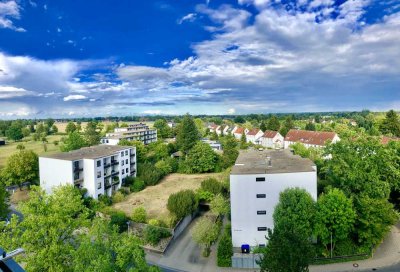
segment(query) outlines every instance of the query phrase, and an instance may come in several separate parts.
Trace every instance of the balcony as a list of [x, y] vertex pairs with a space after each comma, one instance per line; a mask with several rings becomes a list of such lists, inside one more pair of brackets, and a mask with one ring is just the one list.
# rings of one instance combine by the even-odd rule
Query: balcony
[[110, 181], [106, 181], [105, 184], [105, 189], [109, 189], [112, 185]]
[[82, 182], [83, 182], [83, 178], [74, 178], [74, 184], [78, 184]]
[[73, 170], [74, 173], [78, 172], [83, 171], [83, 168], [79, 167], [74, 167]]
[[115, 160], [113, 161], [111, 161], [111, 165], [118, 165], [119, 163], [119, 161]]
[[111, 163], [105, 163], [104, 166], [104, 168], [107, 168], [111, 166]]

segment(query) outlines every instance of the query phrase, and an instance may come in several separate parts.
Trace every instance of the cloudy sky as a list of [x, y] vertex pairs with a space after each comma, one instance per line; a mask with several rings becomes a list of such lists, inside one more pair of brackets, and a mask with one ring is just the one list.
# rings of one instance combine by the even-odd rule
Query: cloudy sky
[[0, 118], [14, 118], [164, 114], [215, 114], [358, 110], [366, 108], [373, 110], [400, 109], [400, 0], [241, 0], [231, 1], [207, 0], [178, 1], [174, 0], [146, 1], [119, 0], [89, 1], [0, 0]]

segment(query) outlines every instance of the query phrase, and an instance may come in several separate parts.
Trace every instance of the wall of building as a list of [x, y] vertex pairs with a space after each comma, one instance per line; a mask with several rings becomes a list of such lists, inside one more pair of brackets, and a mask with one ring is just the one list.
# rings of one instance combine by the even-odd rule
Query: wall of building
[[[316, 172], [283, 173], [273, 174], [230, 175], [231, 206], [232, 238], [233, 247], [239, 247], [243, 244], [248, 244], [251, 246], [255, 246], [266, 243], [265, 235], [267, 234], [267, 231], [258, 231], [258, 227], [262, 227], [273, 228], [273, 215], [274, 209], [279, 201], [279, 194], [287, 188], [292, 188], [296, 187], [303, 188], [308, 191], [315, 200], [317, 199], [317, 177]], [[257, 182], [255, 177], [265, 177], [265, 182]], [[257, 198], [256, 194], [265, 194], [267, 198]], [[256, 211], [266, 211], [266, 215], [258, 215]]]
[[68, 185], [66, 184], [72, 185], [74, 184], [73, 169], [73, 162], [71, 161], [61, 160], [49, 158], [39, 157], [39, 164], [40, 186], [48, 193], [52, 193], [52, 189], [57, 186], [64, 185]]

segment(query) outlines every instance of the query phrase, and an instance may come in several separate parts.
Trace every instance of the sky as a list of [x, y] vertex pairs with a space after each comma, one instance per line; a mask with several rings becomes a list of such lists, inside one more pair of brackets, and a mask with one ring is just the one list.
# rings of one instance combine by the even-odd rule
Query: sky
[[0, 119], [31, 118], [57, 118], [162, 114], [240, 114], [257, 113], [372, 110], [400, 109], [400, 0], [238, 0], [234, 1], [206, 0], [158, 0], [79, 1], [75, 0], [0, 0]]

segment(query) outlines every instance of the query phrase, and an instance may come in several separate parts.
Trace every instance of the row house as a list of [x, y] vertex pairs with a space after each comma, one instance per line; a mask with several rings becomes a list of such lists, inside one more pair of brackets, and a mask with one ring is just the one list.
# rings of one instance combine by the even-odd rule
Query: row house
[[280, 149], [284, 147], [284, 138], [280, 133], [276, 131], [266, 130], [262, 136], [258, 139], [257, 144], [262, 145], [263, 147], [276, 149]]
[[335, 143], [341, 140], [335, 132], [333, 132], [311, 131], [291, 129], [287, 134], [284, 140], [284, 147], [285, 149], [289, 148], [291, 144], [298, 143], [302, 143], [306, 147], [324, 147], [329, 142]]

